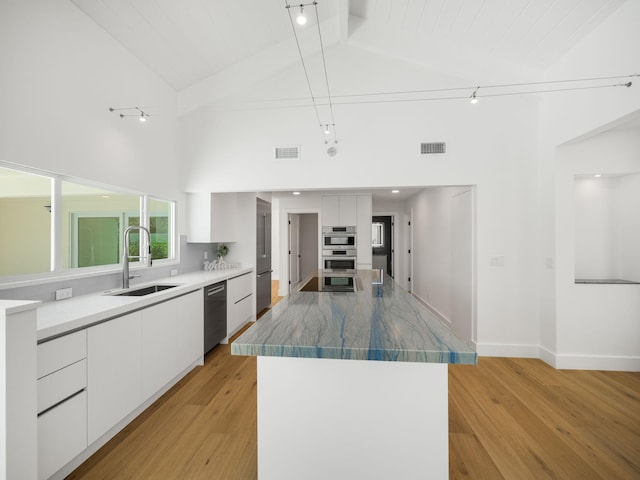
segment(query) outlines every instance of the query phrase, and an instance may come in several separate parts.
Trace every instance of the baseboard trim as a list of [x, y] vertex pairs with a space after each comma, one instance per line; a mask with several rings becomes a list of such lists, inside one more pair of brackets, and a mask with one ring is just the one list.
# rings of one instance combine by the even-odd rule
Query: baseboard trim
[[627, 371], [632, 372], [640, 372], [640, 357], [622, 356], [584, 355], [562, 354], [555, 353], [542, 346], [534, 345], [500, 344], [478, 343], [476, 349], [478, 356], [510, 357], [519, 358], [538, 358], [556, 369], [575, 370]]
[[572, 355], [560, 354], [555, 356], [555, 368], [559, 369], [576, 370], [592, 370], [617, 371], [640, 372], [640, 357], [610, 356], [590, 355], [592, 356], [580, 355]]
[[528, 345], [524, 344], [520, 345], [516, 344], [496, 344], [482, 343], [478, 342], [476, 346], [476, 350], [479, 356], [511, 357], [522, 358], [540, 358], [539, 346], [535, 345]]

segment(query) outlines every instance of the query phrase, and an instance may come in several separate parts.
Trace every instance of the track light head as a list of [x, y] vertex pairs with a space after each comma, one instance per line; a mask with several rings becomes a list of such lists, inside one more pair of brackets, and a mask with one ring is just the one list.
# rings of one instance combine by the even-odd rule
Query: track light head
[[470, 102], [471, 104], [475, 104], [478, 103], [477, 93], [480, 87], [477, 87], [470, 97]]
[[305, 15], [304, 14], [304, 5], [301, 4], [300, 7], [300, 12], [296, 19], [297, 24], [301, 26], [305, 25], [307, 23], [307, 19]]
[[145, 116], [145, 113], [143, 112], [141, 112], [141, 114], [139, 118], [140, 122], [146, 122], [147, 120]]

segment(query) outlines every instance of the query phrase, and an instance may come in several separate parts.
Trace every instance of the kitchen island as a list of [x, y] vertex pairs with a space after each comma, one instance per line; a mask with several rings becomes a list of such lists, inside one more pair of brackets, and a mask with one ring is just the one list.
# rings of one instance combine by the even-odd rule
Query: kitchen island
[[447, 325], [420, 304], [389, 277], [381, 277], [377, 271], [358, 271], [358, 292], [294, 292], [280, 302], [232, 344], [232, 354], [258, 356], [258, 470], [260, 479], [393, 478], [448, 478], [448, 405], [447, 364], [476, 364], [477, 353], [449, 329]]

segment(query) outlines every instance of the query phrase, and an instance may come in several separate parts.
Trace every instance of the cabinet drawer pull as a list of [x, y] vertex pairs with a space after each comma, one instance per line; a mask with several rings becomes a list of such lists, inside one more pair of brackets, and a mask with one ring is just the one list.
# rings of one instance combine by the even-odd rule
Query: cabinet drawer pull
[[225, 286], [223, 284], [222, 286], [214, 288], [215, 289], [210, 289], [207, 291], [207, 295], [210, 296], [216, 294], [225, 290]]
[[46, 413], [67, 401], [70, 400], [78, 395], [82, 393], [87, 389], [85, 388], [82, 389], [70, 395], [49, 407], [37, 414], [38, 417]]
[[235, 304], [237, 304], [244, 300], [252, 295], [253, 294], [249, 294], [244, 297], [243, 297], [235, 302]]

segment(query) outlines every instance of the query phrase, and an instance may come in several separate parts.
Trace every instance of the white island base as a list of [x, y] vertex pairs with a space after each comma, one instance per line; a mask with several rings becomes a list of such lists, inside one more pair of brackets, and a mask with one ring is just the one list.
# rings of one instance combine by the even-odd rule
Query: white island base
[[274, 357], [258, 356], [258, 480], [375, 479], [448, 479], [448, 383], [446, 363], [425, 363]]

